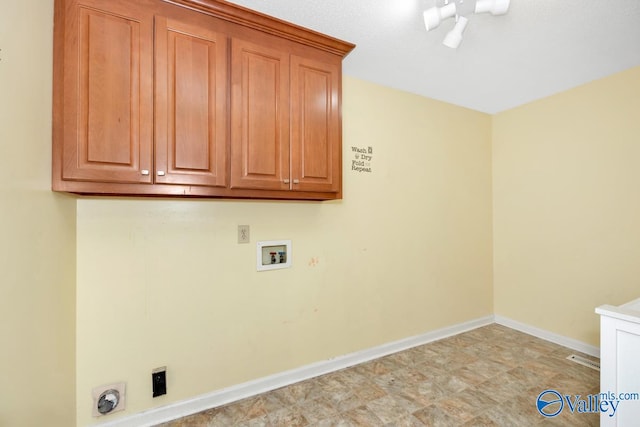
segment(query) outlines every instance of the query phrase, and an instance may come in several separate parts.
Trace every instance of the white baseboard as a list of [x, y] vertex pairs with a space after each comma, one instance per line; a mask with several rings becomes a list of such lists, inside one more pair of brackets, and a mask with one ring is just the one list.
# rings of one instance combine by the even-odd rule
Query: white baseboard
[[600, 350], [599, 348], [571, 338], [566, 337], [552, 332], [541, 329], [514, 320], [498, 315], [494, 315], [495, 323], [511, 328], [528, 334], [563, 346], [589, 355], [595, 357], [600, 357]]
[[597, 347], [516, 321], [499, 315], [492, 315], [459, 324], [349, 354], [247, 382], [178, 402], [114, 420], [100, 425], [102, 427], [142, 427], [151, 426], [176, 419], [243, 399], [352, 366], [401, 351], [494, 323], [502, 325], [598, 358], [601, 351]]
[[137, 427], [150, 426], [169, 421], [256, 395], [365, 362], [411, 348], [494, 323], [494, 317], [492, 315], [459, 324], [349, 354], [247, 382], [178, 402], [114, 420], [100, 425], [104, 427]]

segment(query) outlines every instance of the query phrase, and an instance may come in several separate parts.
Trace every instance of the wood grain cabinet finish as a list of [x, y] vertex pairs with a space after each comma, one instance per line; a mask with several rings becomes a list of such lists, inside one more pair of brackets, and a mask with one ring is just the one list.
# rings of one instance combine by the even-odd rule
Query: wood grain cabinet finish
[[213, 186], [226, 186], [226, 135], [227, 41], [225, 36], [208, 28], [162, 17], [155, 17], [155, 153], [156, 183]]
[[54, 178], [54, 190], [59, 180], [90, 181], [112, 183], [150, 183], [152, 177], [141, 172], [152, 168], [153, 118], [153, 15], [141, 8], [128, 2], [115, 1], [106, 8], [101, 7], [103, 2], [89, 2], [67, 9], [64, 24], [71, 30], [64, 33], [64, 40], [56, 40], [56, 55], [63, 57], [64, 69], [56, 75], [57, 97], [65, 97], [54, 106], [54, 118], [61, 117], [54, 125], [62, 128], [61, 137], [54, 140], [54, 168], [58, 174]]
[[286, 190], [290, 190], [289, 179], [289, 56], [286, 52], [235, 38], [232, 42], [231, 149], [231, 188]]
[[355, 46], [220, 0], [55, 0], [54, 45], [53, 190], [86, 194], [133, 195], [327, 200], [341, 198], [341, 61]]
[[231, 149], [232, 153], [231, 188], [245, 188], [336, 193], [340, 191], [341, 156], [340, 96], [340, 62], [321, 61], [302, 57], [242, 40], [232, 40], [232, 78]]
[[300, 191], [340, 192], [341, 160], [340, 91], [341, 63], [314, 60], [293, 55], [291, 63], [291, 172], [293, 189]]

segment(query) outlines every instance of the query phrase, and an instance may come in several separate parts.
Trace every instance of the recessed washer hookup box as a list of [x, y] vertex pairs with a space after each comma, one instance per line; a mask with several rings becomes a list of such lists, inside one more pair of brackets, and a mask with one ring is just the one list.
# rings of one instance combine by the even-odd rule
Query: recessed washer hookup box
[[291, 240], [274, 240], [272, 241], [263, 241], [257, 242], [257, 252], [256, 256], [257, 262], [257, 270], [261, 271], [288, 268], [291, 266]]

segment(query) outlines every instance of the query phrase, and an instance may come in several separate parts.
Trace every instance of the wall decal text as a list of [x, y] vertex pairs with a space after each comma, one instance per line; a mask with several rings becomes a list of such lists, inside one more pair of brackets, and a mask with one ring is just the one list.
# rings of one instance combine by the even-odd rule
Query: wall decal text
[[351, 149], [354, 156], [352, 161], [352, 165], [351, 170], [361, 173], [365, 172], [370, 173], [372, 172], [372, 168], [373, 148], [369, 146], [365, 148], [352, 146]]

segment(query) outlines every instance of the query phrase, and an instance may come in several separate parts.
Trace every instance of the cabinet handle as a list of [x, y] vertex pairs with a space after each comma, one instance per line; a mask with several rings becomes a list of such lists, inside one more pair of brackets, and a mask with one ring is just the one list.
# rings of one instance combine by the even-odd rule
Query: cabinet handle
[[290, 182], [290, 180], [289, 179], [285, 179], [282, 181], [286, 184], [289, 184]]
[[157, 175], [160, 176], [165, 176], [165, 172], [163, 171], [157, 171]]
[[144, 175], [145, 176], [150, 174], [149, 170], [144, 169], [142, 170], [141, 171], [141, 175]]
[[295, 184], [299, 184], [299, 179], [294, 179], [293, 182]]

